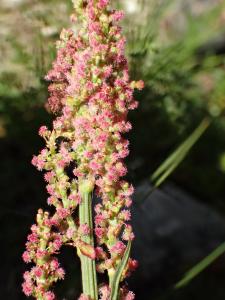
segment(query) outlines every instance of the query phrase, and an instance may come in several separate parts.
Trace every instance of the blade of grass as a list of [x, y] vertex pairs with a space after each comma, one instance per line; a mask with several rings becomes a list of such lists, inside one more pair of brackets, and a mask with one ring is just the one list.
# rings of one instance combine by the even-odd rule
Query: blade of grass
[[162, 184], [166, 179], [177, 167], [184, 159], [191, 149], [203, 134], [209, 126], [210, 124], [210, 120], [206, 118], [205, 118], [189, 137], [167, 158], [153, 174], [150, 179], [153, 183], [155, 188]]
[[184, 276], [174, 287], [176, 289], [178, 289], [186, 285], [209, 266], [211, 264], [219, 257], [223, 254], [225, 253], [225, 242], [224, 242], [211, 253], [197, 264], [187, 272]]

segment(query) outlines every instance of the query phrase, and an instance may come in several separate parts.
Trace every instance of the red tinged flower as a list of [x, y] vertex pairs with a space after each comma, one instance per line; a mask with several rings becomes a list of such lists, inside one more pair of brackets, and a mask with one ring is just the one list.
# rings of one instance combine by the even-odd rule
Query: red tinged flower
[[25, 282], [22, 284], [22, 289], [25, 295], [27, 296], [31, 296], [33, 292], [33, 288], [32, 284]]
[[42, 299], [47, 300], [55, 300], [56, 298], [55, 299], [55, 294], [52, 292], [49, 291], [44, 294], [44, 298]]
[[23, 259], [25, 263], [27, 263], [31, 262], [31, 260], [30, 253], [27, 251], [25, 251], [22, 256]]
[[39, 130], [39, 134], [41, 137], [45, 137], [47, 135], [48, 131], [47, 127], [45, 126], [41, 126]]

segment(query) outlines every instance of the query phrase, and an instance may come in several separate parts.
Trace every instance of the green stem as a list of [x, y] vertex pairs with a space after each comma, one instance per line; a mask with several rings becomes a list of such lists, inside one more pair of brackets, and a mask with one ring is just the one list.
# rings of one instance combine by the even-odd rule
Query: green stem
[[[86, 256], [81, 253], [80, 255], [81, 263], [82, 279], [83, 293], [88, 296], [93, 300], [97, 300], [98, 298], [97, 281], [95, 260], [92, 259]], [[82, 199], [81, 203], [79, 207], [79, 212], [80, 224], [86, 224], [89, 226], [90, 230], [90, 234], [83, 236], [82, 240], [86, 243], [94, 247], [93, 229], [92, 208], [92, 192], [88, 191], [84, 191], [82, 188], [81, 193]]]

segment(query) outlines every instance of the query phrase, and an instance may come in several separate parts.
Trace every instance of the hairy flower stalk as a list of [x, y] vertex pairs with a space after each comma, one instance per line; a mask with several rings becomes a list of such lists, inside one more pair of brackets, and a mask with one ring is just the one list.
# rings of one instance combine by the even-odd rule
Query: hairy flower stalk
[[[127, 60], [124, 55], [125, 40], [117, 23], [123, 16], [123, 12], [110, 9], [108, 0], [78, 0], [74, 2], [75, 12], [71, 19], [77, 23], [78, 32], [72, 29], [62, 31], [57, 47], [57, 57], [52, 69], [47, 75], [47, 79], [51, 82], [49, 88], [50, 95], [48, 103], [51, 109], [57, 116], [53, 123], [53, 127], [51, 131], [43, 125], [38, 133], [46, 140], [46, 146], [38, 156], [33, 157], [32, 163], [40, 170], [45, 170], [44, 177], [47, 183], [48, 204], [55, 207], [55, 213], [51, 215], [47, 212], [38, 211], [36, 224], [31, 227], [31, 233], [26, 244], [26, 250], [23, 255], [24, 262], [36, 264], [30, 271], [24, 274], [23, 290], [26, 295], [42, 300], [51, 300], [56, 298], [51, 289], [52, 285], [57, 281], [64, 278], [64, 271], [60, 266], [56, 257], [63, 245], [69, 245], [75, 247], [81, 260], [83, 291], [80, 300], [97, 300], [99, 295], [102, 300], [113, 299], [134, 300], [134, 294], [123, 287], [119, 287], [118, 295], [114, 290], [118, 281], [122, 282], [137, 265], [136, 261], [131, 259], [125, 260], [124, 256], [129, 254], [126, 250], [134, 236], [130, 222], [131, 215], [129, 209], [132, 203], [133, 187], [122, 179], [128, 172], [123, 161], [129, 152], [128, 147], [129, 143], [122, 135], [131, 129], [131, 124], [127, 120], [128, 111], [137, 107], [137, 103], [133, 98], [133, 89], [143, 89], [143, 81], [133, 82], [129, 81]], [[96, 270], [101, 273], [108, 272], [109, 282], [97, 287]], [[93, 203], [93, 193], [97, 201]], [[94, 205], [94, 222], [92, 215]], [[121, 269], [124, 263], [125, 267]]]

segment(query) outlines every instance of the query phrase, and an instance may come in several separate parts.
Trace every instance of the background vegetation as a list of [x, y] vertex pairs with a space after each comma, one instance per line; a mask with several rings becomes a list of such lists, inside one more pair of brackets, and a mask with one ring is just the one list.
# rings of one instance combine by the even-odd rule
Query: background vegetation
[[[169, 180], [197, 197], [200, 202], [208, 205], [210, 209], [215, 210], [224, 218], [225, 214], [225, 113], [225, 3], [221, 0], [173, 0], [169, 1], [163, 0], [136, 0], [128, 1], [124, 0], [114, 3], [125, 8], [124, 32], [127, 37], [127, 53], [129, 60], [132, 78], [145, 80], [146, 86], [144, 91], [136, 96], [140, 102], [139, 109], [130, 115], [134, 128], [130, 135], [131, 147], [131, 154], [128, 161], [130, 179], [138, 185], [142, 180], [148, 178], [163, 161], [200, 123], [203, 119], [207, 119], [210, 124], [204, 134], [186, 158], [172, 174]], [[1, 296], [5, 299], [24, 299], [20, 292], [21, 275], [23, 268], [20, 258], [28, 229], [39, 206], [45, 207], [46, 194], [42, 177], [30, 164], [31, 156], [40, 150], [42, 141], [36, 133], [41, 124], [50, 124], [52, 117], [45, 108], [47, 96], [47, 85], [43, 79], [55, 56], [55, 44], [61, 28], [69, 26], [69, 17], [72, 7], [70, 1], [52, 0], [16, 0], [12, 1], [2, 0], [0, 6], [0, 55], [1, 59], [0, 72], [0, 138], [1, 168], [0, 178], [1, 198], [0, 206], [1, 224], [1, 243], [3, 252], [7, 254], [2, 265], [1, 280]], [[222, 299], [225, 291], [223, 284], [225, 277], [225, 270], [219, 271], [219, 277], [202, 274], [197, 284], [191, 284], [182, 292], [165, 293], [152, 285], [155, 298], [166, 299], [178, 297], [177, 299], [198, 298], [213, 299], [207, 295], [209, 289], [216, 290], [214, 299]], [[74, 284], [72, 288], [67, 288], [72, 282], [65, 283], [69, 300], [80, 288]], [[71, 273], [76, 274], [75, 268], [70, 270], [71, 253], [67, 253], [65, 262]], [[174, 275], [174, 283], [182, 276], [178, 268]], [[211, 282], [207, 289], [204, 282]], [[142, 299], [141, 294], [136, 299]]]

